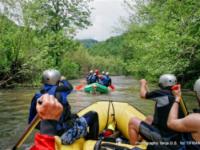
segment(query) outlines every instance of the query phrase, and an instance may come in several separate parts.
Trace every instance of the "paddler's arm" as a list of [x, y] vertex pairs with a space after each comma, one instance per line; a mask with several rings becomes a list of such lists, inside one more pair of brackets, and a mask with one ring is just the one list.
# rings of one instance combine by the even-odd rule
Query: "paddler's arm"
[[51, 96], [47, 94], [44, 94], [40, 99], [37, 104], [37, 107], [36, 107], [39, 117], [42, 119], [41, 124], [41, 129], [40, 133], [37, 133], [35, 137], [35, 141], [33, 147], [32, 145], [31, 150], [44, 150], [46, 149], [51, 150], [55, 150], [55, 147], [56, 141], [54, 136], [56, 135], [56, 128], [57, 122], [59, 119], [63, 111], [63, 107], [62, 106], [54, 96]]
[[145, 99], [146, 97], [146, 95], [148, 91], [147, 81], [145, 79], [141, 79], [140, 82], [140, 97]]
[[183, 118], [179, 119], [178, 116], [178, 112], [181, 99], [180, 96], [176, 96], [176, 98], [174, 104], [173, 104], [168, 117], [167, 126], [173, 130], [180, 132], [190, 132], [194, 133], [199, 131], [200, 127], [199, 126], [200, 120], [200, 116], [199, 118], [200, 115], [196, 113], [192, 114], [189, 115]]
[[71, 83], [67, 80], [66, 79], [64, 76], [61, 76], [60, 82], [59, 85], [57, 89], [58, 91], [71, 92], [73, 89], [73, 87]]

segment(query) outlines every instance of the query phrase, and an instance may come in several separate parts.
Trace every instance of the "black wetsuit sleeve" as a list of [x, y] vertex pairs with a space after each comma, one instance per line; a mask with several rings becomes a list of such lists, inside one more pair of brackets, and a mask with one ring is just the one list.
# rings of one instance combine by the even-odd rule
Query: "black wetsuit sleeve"
[[66, 80], [64, 81], [60, 81], [63, 82], [63, 85], [57, 87], [56, 92], [66, 92], [74, 90], [73, 89], [73, 87], [71, 83]]
[[42, 120], [40, 124], [40, 132], [43, 134], [47, 134], [53, 136], [57, 134], [56, 127], [56, 126], [58, 122], [55, 120]]
[[68, 85], [67, 87], [70, 91], [73, 90], [73, 87], [71, 83], [66, 80], [66, 81]]
[[112, 84], [112, 80], [110, 78], [109, 80], [109, 86], [113, 85]]
[[160, 90], [154, 90], [156, 91], [148, 92], [147, 91], [145, 98], [147, 99], [156, 100], [157, 96], [158, 97], [164, 96], [163, 92]]

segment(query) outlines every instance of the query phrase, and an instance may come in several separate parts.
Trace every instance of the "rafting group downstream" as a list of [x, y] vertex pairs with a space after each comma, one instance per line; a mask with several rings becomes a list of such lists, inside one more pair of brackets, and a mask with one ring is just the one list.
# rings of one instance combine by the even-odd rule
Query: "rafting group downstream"
[[[145, 79], [140, 80], [140, 97], [144, 99], [150, 99], [155, 101], [155, 105], [154, 116], [149, 116], [147, 117], [135, 107], [123, 102], [101, 101], [92, 104], [82, 110], [76, 114], [71, 114], [71, 107], [66, 97], [72, 92], [73, 87], [58, 70], [51, 69], [43, 71], [42, 80], [43, 86], [41, 90], [35, 94], [32, 100], [29, 115], [29, 126], [23, 135], [12, 149], [17, 149], [22, 145], [24, 141], [35, 127], [41, 131], [36, 133], [34, 143], [30, 149], [33, 150], [103, 150], [143, 150], [147, 149], [151, 150], [196, 150], [200, 149], [200, 126], [200, 115], [197, 110], [192, 114], [188, 114], [187, 110], [181, 97], [181, 90], [180, 85], [177, 85], [177, 81], [175, 76], [171, 74], [165, 74], [159, 77], [159, 89], [149, 92], [147, 82]], [[78, 89], [84, 88], [85, 92], [93, 93], [98, 92], [104, 94], [108, 93], [108, 87], [114, 88], [108, 72], [99, 76], [99, 70], [95, 70], [95, 72], [90, 71], [86, 79], [88, 85], [74, 87]], [[196, 93], [198, 98], [200, 98], [200, 80], [197, 80], [194, 86], [194, 90]]]

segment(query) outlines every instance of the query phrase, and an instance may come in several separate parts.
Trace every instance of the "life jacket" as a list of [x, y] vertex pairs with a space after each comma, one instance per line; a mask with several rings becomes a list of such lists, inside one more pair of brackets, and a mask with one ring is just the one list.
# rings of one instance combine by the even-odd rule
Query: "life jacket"
[[87, 75], [86, 80], [87, 80], [87, 84], [90, 84], [91, 83], [91, 79], [93, 75], [92, 74], [88, 74], [90, 75]]
[[103, 75], [103, 76], [100, 81], [100, 85], [101, 84], [108, 87], [110, 82], [110, 80], [109, 76]]
[[94, 83], [98, 81], [98, 76], [94, 74], [90, 77], [89, 81], [90, 79], [90, 83]]
[[[162, 104], [160, 104], [156, 103], [155, 108], [153, 124], [155, 126], [161, 131], [162, 136], [167, 137], [173, 136], [173, 135], [177, 133], [173, 131], [167, 127], [167, 122], [168, 116], [175, 99], [173, 95], [172, 91], [163, 89], [162, 90], [158, 90], [159, 94], [163, 96], [157, 97], [158, 102], [160, 98], [161, 101], [162, 99], [162, 103], [168, 102], [168, 105], [158, 106]], [[179, 113], [178, 118], [183, 118], [184, 116], [184, 114], [181, 108], [179, 108]]]
[[56, 128], [58, 132], [64, 131], [65, 130], [71, 127], [71, 121], [69, 124], [69, 120], [70, 122], [72, 116], [71, 112], [71, 108], [67, 100], [67, 97], [71, 92], [73, 88], [73, 87], [71, 88], [68, 82], [64, 80], [65, 81], [61, 81], [62, 85], [63, 86], [53, 85], [44, 84], [43, 88], [38, 92], [35, 94], [31, 102], [31, 104], [29, 116], [28, 123], [30, 123], [33, 119], [37, 113], [36, 108], [37, 101], [43, 94], [47, 93], [50, 95], [54, 95], [59, 101], [62, 104], [63, 108], [63, 112], [59, 121]]

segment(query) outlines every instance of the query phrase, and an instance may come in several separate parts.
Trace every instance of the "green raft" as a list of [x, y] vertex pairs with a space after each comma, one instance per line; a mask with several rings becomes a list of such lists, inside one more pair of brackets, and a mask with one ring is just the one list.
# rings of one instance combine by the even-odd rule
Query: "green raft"
[[108, 87], [102, 85], [98, 83], [92, 83], [94, 84], [90, 84], [86, 86], [85, 86], [84, 90], [85, 92], [94, 93], [98, 92], [101, 93], [108, 93], [109, 92]]

